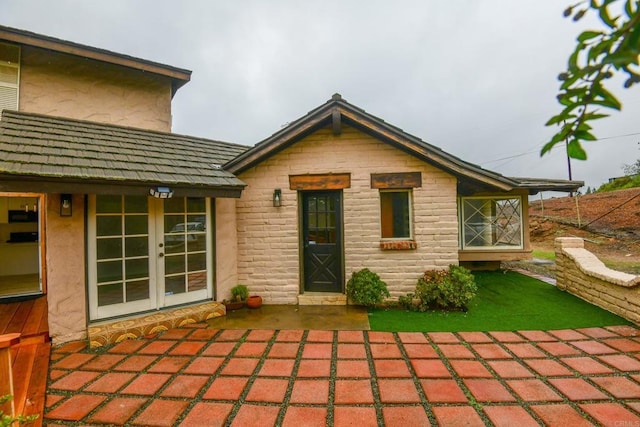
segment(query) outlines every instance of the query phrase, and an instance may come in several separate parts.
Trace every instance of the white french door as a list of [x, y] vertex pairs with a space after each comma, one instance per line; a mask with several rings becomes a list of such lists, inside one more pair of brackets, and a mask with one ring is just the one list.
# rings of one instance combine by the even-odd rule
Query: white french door
[[89, 197], [88, 246], [89, 295], [90, 319], [94, 320], [146, 311], [210, 298], [212, 294], [211, 230], [207, 226], [210, 222], [210, 204], [207, 198], [178, 197], [169, 199], [156, 199], [144, 196], [98, 195]]

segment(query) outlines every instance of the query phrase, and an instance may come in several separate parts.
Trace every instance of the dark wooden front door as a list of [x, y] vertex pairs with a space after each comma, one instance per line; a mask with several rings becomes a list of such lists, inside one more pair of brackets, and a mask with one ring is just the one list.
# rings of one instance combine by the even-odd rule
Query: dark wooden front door
[[341, 191], [314, 191], [302, 193], [303, 213], [302, 217], [304, 272], [304, 290], [314, 292], [342, 292], [343, 284], [342, 216]]

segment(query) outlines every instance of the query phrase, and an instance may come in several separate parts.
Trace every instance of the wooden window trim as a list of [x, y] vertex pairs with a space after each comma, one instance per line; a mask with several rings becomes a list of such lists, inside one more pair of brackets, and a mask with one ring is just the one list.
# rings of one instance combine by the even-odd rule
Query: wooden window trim
[[403, 173], [385, 173], [371, 174], [371, 188], [382, 189], [402, 189], [417, 188], [422, 186], [421, 172], [405, 172]]
[[295, 191], [316, 190], [339, 190], [351, 187], [350, 177], [350, 173], [334, 174], [316, 174], [294, 175], [289, 176], [290, 189]]

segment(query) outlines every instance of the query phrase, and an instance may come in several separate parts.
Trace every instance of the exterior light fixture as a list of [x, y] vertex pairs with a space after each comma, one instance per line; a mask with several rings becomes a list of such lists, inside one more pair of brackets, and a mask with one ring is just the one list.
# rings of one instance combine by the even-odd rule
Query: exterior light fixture
[[61, 194], [60, 197], [60, 216], [63, 217], [68, 217], [72, 216], [72, 194]]
[[280, 207], [282, 204], [282, 196], [281, 189], [275, 189], [273, 195], [273, 206], [276, 207]]
[[156, 188], [151, 188], [149, 191], [150, 195], [154, 197], [154, 198], [165, 199], [171, 198], [173, 195], [173, 191], [168, 187], [158, 187]]

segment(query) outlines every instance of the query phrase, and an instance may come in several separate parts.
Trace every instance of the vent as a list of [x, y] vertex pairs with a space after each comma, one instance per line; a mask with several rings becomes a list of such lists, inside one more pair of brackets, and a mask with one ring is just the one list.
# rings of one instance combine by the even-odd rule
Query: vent
[[17, 110], [18, 104], [18, 91], [17, 87], [6, 87], [0, 85], [0, 111], [4, 109]]

